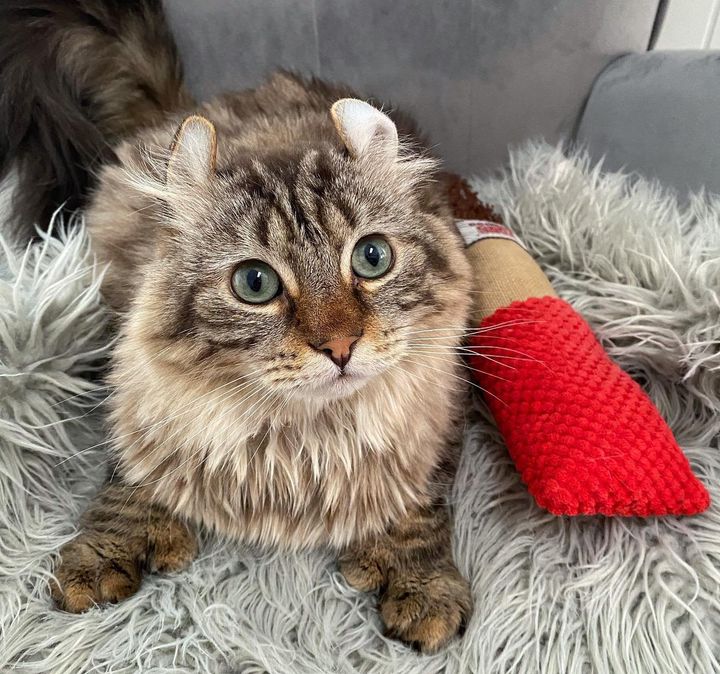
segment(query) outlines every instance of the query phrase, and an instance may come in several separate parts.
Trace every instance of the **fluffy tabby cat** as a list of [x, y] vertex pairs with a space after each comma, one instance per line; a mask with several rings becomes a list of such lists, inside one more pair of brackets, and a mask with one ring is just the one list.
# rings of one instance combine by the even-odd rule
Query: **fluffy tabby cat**
[[[249, 542], [292, 549], [324, 545], [337, 552], [343, 574], [351, 585], [365, 591], [379, 590], [379, 605], [388, 633], [429, 652], [438, 649], [460, 630], [471, 612], [471, 595], [452, 558], [450, 521], [445, 502], [454, 471], [464, 379], [453, 353], [465, 326], [469, 300], [469, 270], [435, 171], [408, 120], [393, 120], [345, 89], [281, 72], [258, 88], [195, 105], [181, 86], [176, 56], [156, 1], [83, 0], [79, 2], [10, 2], [2, 20], [15, 41], [1, 77], [12, 88], [9, 60], [52, 60], [59, 82], [31, 93], [49, 114], [29, 121], [9, 154], [30, 166], [29, 153], [43, 148], [42, 138], [64, 137], [66, 147], [82, 146], [83, 127], [115, 144], [92, 189], [86, 201], [86, 219], [97, 257], [110, 265], [102, 291], [117, 315], [120, 338], [112, 358], [110, 413], [113, 437], [113, 475], [85, 512], [78, 536], [62, 549], [52, 596], [61, 608], [74, 612], [125, 598], [138, 589], [143, 572], [181, 570], [197, 555], [196, 526]], [[88, 180], [79, 180], [74, 193], [55, 176], [55, 185], [79, 202]], [[69, 130], [54, 122], [65, 114], [75, 119]], [[27, 199], [32, 187], [21, 182], [20, 199]], [[84, 66], [87, 55], [105, 68]]]

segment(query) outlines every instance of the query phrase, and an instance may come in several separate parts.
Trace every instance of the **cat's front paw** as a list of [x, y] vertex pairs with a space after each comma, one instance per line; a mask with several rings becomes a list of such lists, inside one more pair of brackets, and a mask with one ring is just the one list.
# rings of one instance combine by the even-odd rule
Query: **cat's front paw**
[[144, 530], [138, 535], [128, 535], [121, 537], [104, 532], [84, 531], [60, 550], [61, 561], [55, 572], [55, 578], [51, 583], [51, 594], [57, 607], [68, 612], [79, 613], [100, 604], [116, 603], [131, 596], [139, 589], [144, 571], [170, 572], [182, 570], [196, 557], [198, 549], [196, 537], [189, 527], [180, 522], [169, 520], [149, 536]]
[[454, 566], [448, 565], [441, 569], [434, 570], [430, 569], [413, 572], [399, 572], [397, 576], [391, 579], [380, 599], [380, 610], [388, 636], [404, 641], [424, 653], [433, 653], [445, 645], [456, 635], [462, 632], [472, 613], [472, 600], [469, 586]]
[[55, 579], [51, 581], [51, 595], [58, 608], [73, 613], [80, 613], [98, 604], [115, 603], [132, 595], [138, 590], [142, 576], [142, 558], [125, 549], [117, 540], [103, 539], [97, 536], [81, 534], [60, 549], [61, 561], [55, 571]]

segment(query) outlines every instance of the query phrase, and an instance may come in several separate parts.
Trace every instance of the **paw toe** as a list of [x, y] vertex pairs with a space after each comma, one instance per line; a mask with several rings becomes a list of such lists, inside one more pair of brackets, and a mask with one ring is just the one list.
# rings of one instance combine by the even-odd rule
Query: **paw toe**
[[51, 580], [51, 595], [55, 606], [61, 610], [73, 613], [80, 613], [86, 611], [96, 604], [94, 589], [88, 585], [77, 583], [66, 583], [59, 580]]
[[152, 571], [171, 572], [179, 571], [185, 568], [194, 560], [198, 553], [198, 545], [197, 538], [189, 527], [179, 522], [171, 525], [162, 537], [156, 537], [154, 541], [154, 551], [152, 555]]
[[431, 653], [437, 651], [455, 636], [462, 632], [472, 610], [472, 603], [468, 585], [458, 574], [454, 573], [448, 576], [439, 576], [431, 580], [413, 579], [400, 579], [391, 584], [381, 601], [380, 610], [388, 635], [408, 643], [424, 653]]
[[73, 541], [61, 550], [62, 562], [55, 571], [55, 577], [50, 584], [52, 600], [59, 609], [74, 613], [83, 612], [98, 604], [115, 603], [134, 594], [140, 586], [141, 578], [141, 570], [139, 564], [126, 560], [120, 561], [103, 557], [92, 546], [79, 542]]
[[340, 569], [347, 583], [352, 587], [360, 591], [369, 592], [378, 589], [385, 581], [384, 575], [379, 565], [373, 560], [344, 559], [340, 561]]

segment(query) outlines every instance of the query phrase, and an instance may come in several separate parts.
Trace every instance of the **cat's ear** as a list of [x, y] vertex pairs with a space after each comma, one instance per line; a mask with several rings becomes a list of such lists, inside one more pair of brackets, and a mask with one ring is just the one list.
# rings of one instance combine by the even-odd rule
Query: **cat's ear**
[[170, 148], [170, 158], [168, 163], [166, 180], [168, 185], [188, 185], [203, 183], [211, 177], [215, 169], [217, 145], [215, 126], [207, 119], [198, 115], [193, 115], [186, 118], [178, 128]]
[[336, 101], [331, 108], [331, 115], [337, 131], [352, 157], [358, 158], [370, 153], [393, 160], [397, 158], [399, 146], [397, 128], [391, 119], [375, 107], [361, 100], [348, 98]]

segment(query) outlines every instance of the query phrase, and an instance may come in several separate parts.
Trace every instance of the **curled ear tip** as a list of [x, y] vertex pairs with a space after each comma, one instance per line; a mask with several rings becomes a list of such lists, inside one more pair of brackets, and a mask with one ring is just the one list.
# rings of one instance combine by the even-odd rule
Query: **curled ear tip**
[[216, 141], [216, 129], [213, 123], [202, 115], [192, 114], [183, 119], [176, 131], [170, 147], [170, 151], [174, 152], [180, 143], [185, 143], [189, 139], [193, 138], [198, 139], [204, 139], [208, 142], [214, 145]]
[[338, 99], [331, 107], [331, 116], [337, 132], [352, 157], [358, 157], [371, 151], [377, 151], [388, 156], [396, 156], [398, 143], [396, 126], [388, 116], [376, 107], [362, 100], [353, 98]]
[[215, 131], [215, 126], [210, 120], [205, 117], [197, 114], [193, 114], [188, 116], [182, 121], [181, 125], [181, 129], [185, 129], [190, 126], [203, 127], [209, 131]]
[[338, 100], [333, 103], [330, 109], [331, 115], [336, 122], [340, 120], [346, 107], [348, 103], [354, 99], [343, 98]]
[[355, 107], [375, 110], [376, 111], [380, 111], [375, 106], [361, 99], [353, 98], [342, 98], [335, 101], [331, 107], [331, 111], [338, 111], [346, 107]]
[[354, 102], [356, 102], [360, 99], [348, 98], [343, 98], [336, 100], [331, 107], [331, 109], [335, 109], [339, 107], [341, 107], [349, 103]]
[[217, 137], [215, 126], [211, 121], [202, 115], [192, 114], [183, 119], [176, 132], [171, 144], [166, 176], [166, 182], [176, 179], [191, 178], [195, 181], [205, 180], [212, 175], [216, 163]]

